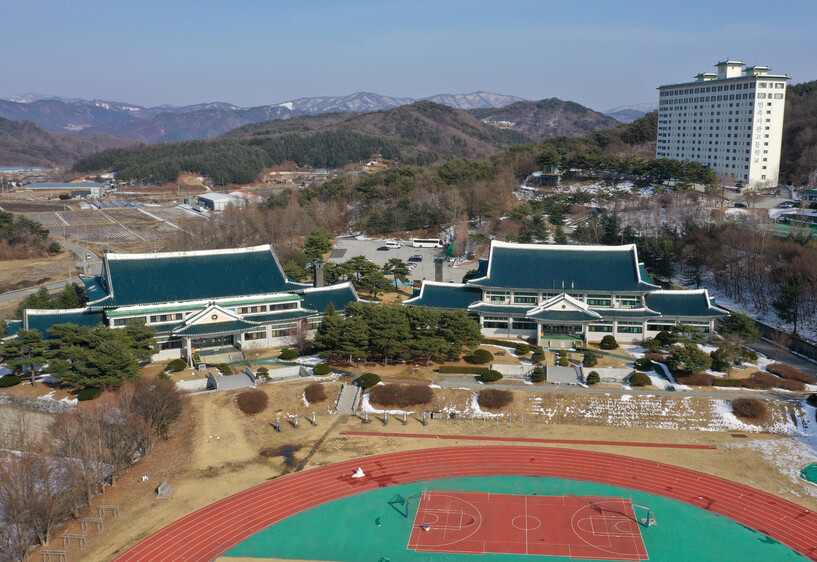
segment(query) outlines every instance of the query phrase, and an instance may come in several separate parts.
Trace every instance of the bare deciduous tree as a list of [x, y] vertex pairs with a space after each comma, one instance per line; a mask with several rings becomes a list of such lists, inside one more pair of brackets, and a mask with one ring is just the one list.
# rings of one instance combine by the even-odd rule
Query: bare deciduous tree
[[298, 348], [299, 352], [303, 352], [307, 345], [311, 332], [310, 324], [306, 319], [302, 319], [296, 322], [294, 326], [290, 329], [287, 340], [289, 345]]

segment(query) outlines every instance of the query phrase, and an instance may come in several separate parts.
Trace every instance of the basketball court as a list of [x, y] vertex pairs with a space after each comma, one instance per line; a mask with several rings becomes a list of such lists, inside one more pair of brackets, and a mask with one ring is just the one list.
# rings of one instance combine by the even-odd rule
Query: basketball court
[[574, 559], [637, 561], [649, 559], [642, 537], [639, 523], [630, 500], [618, 497], [510, 495], [475, 492], [426, 491], [420, 498], [408, 546], [411, 551], [468, 554], [520, 554], [570, 557]]

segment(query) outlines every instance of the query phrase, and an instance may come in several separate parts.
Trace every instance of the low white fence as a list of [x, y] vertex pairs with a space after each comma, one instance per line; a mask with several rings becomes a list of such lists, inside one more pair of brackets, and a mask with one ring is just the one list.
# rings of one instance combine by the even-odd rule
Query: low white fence
[[208, 386], [208, 378], [203, 378], [201, 379], [197, 379], [185, 381], [177, 381], [176, 386], [181, 390], [187, 392], [195, 392], [207, 390]]

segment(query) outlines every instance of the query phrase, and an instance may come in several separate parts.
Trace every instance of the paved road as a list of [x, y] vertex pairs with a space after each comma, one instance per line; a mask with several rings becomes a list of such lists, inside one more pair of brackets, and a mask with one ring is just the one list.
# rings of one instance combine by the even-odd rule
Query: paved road
[[792, 366], [812, 375], [817, 376], [817, 364], [808, 359], [792, 353], [787, 349], [781, 347], [767, 340], [761, 340], [757, 342], [747, 346], [753, 350], [770, 358]]
[[730, 400], [736, 398], [750, 398], [794, 400], [802, 400], [806, 398], [807, 394], [777, 392], [768, 392], [733, 390], [704, 390], [672, 391], [656, 389], [590, 388], [574, 385], [540, 384], [526, 384], [520, 381], [501, 383], [493, 383], [489, 386], [479, 382], [476, 376], [462, 375], [443, 375], [437, 384], [444, 388], [465, 388], [475, 390], [494, 388], [509, 390], [551, 393], [571, 393], [580, 394], [653, 396], [679, 398], [689, 397]]
[[[60, 281], [55, 281], [22, 289], [11, 291], [4, 293], [0, 293], [0, 303], [16, 300], [23, 298], [38, 291], [41, 287], [45, 287], [50, 292], [64, 288], [69, 282], [68, 278]], [[62, 243], [64, 247], [78, 256], [78, 261], [84, 261], [86, 255], [90, 255], [91, 257], [87, 264], [85, 269], [88, 274], [97, 274], [101, 271], [102, 261], [98, 256], [89, 249], [70, 243]], [[78, 282], [78, 278], [72, 278], [71, 281]]]

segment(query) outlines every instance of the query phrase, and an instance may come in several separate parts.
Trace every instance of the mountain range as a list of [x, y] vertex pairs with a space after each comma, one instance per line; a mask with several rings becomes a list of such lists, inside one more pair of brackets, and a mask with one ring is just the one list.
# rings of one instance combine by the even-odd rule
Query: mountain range
[[429, 101], [460, 109], [471, 109], [500, 107], [524, 100], [518, 97], [484, 92], [465, 94], [441, 94], [418, 100], [410, 98], [398, 98], [365, 92], [359, 92], [350, 95], [308, 98], [301, 98], [276, 104], [245, 108], [228, 103], [216, 102], [177, 107], [168, 105], [145, 107], [130, 103], [99, 100], [68, 99], [29, 93], [0, 100], [0, 116], [17, 121], [30, 121], [52, 132], [76, 135], [112, 135], [149, 143], [209, 139], [246, 124], [333, 112], [369, 112], [390, 109], [420, 101]]
[[619, 106], [605, 111], [604, 114], [624, 123], [630, 123], [640, 118], [649, 113], [658, 109], [659, 104], [656, 102]]

